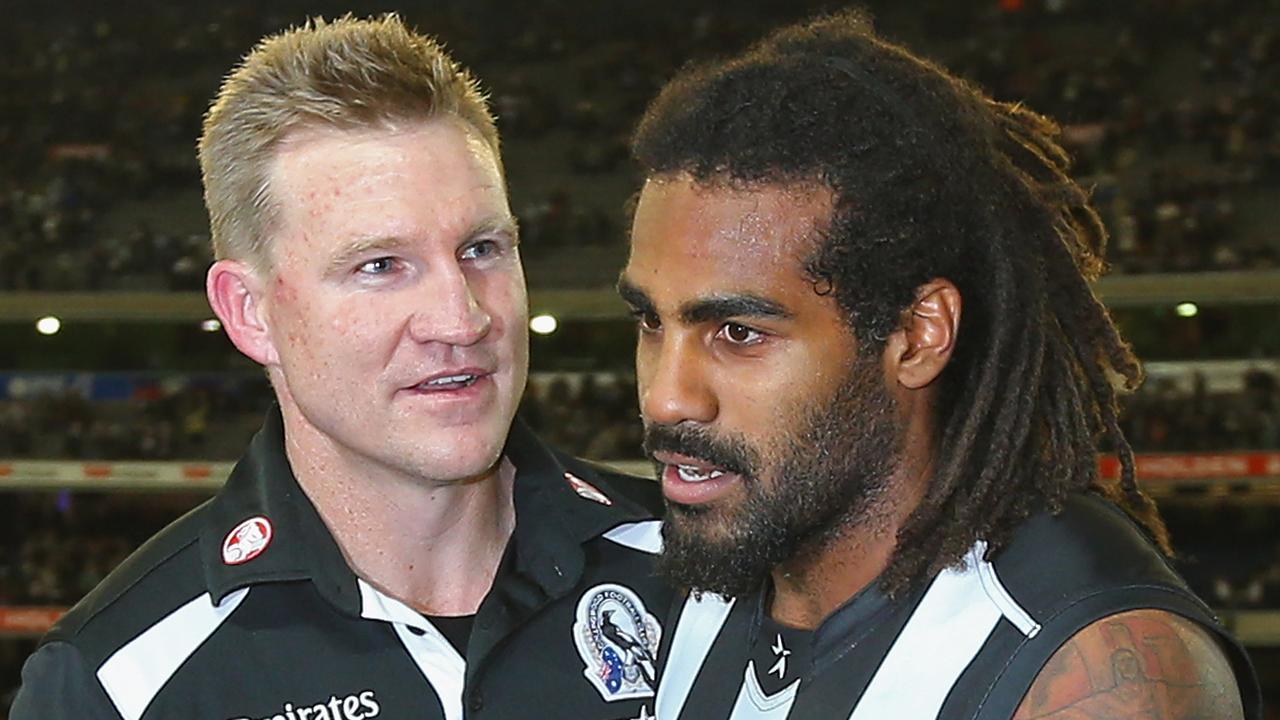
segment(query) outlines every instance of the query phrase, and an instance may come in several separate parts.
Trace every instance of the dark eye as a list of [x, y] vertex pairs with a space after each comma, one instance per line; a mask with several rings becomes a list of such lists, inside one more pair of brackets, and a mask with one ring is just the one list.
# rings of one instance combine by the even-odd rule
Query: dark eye
[[730, 322], [723, 325], [718, 334], [731, 343], [737, 345], [748, 345], [759, 341], [764, 336], [758, 331], [737, 323]]
[[384, 274], [391, 271], [394, 267], [395, 263], [395, 259], [391, 257], [381, 257], [362, 263], [359, 268], [359, 272], [372, 275]]
[[642, 332], [652, 332], [660, 329], [661, 323], [655, 312], [650, 311], [640, 310], [634, 310], [631, 314]]
[[461, 254], [461, 258], [465, 260], [482, 259], [497, 253], [499, 248], [497, 242], [490, 240], [482, 240], [466, 247]]

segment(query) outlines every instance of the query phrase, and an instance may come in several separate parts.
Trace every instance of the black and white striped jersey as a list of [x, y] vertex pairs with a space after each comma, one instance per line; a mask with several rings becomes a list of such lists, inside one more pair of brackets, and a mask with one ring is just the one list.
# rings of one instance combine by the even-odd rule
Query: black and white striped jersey
[[660, 493], [656, 483], [611, 473], [550, 451], [517, 420], [505, 453], [515, 466], [516, 527], [498, 576], [476, 615], [463, 654], [424, 616], [357, 577], [292, 475], [283, 451], [283, 427], [275, 410], [222, 491], [149, 541], [58, 623], [24, 667], [22, 688], [10, 716], [14, 720], [328, 720], [508, 718], [546, 717], [628, 719], [651, 713], [662, 617], [675, 598], [652, 574], [651, 560], [658, 547]]
[[1219, 637], [1237, 672], [1248, 718], [1260, 718], [1259, 688], [1246, 655], [1134, 524], [1114, 505], [1094, 495], [1071, 497], [1061, 515], [1033, 517], [1021, 526], [1010, 544], [988, 562], [982, 543], [971, 550], [962, 566], [939, 573], [927, 587], [892, 602], [872, 584], [810, 633], [780, 626], [769, 619], [763, 594], [726, 601], [714, 595], [689, 596], [666, 632], [657, 700], [657, 717], [663, 720], [884, 720], [888, 719], [1009, 720], [1044, 663], [1065, 641], [1090, 623], [1115, 613], [1142, 608], [1164, 609], [1201, 623]]

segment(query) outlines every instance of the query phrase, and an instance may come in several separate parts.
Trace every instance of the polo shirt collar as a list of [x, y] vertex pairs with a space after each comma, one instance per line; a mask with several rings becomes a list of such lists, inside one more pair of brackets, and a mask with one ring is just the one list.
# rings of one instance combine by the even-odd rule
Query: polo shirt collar
[[[284, 451], [284, 425], [278, 406], [273, 406], [261, 428], [213, 501], [211, 511], [201, 533], [201, 555], [208, 587], [215, 602], [234, 590], [264, 582], [310, 580], [324, 597], [344, 612], [358, 616], [362, 607], [355, 576], [312, 502], [299, 486]], [[254, 518], [263, 518], [271, 528], [270, 542], [251, 560], [233, 564], [224, 557], [224, 546], [238, 526]]]
[[553, 595], [560, 595], [576, 585], [584, 570], [585, 560], [582, 545], [614, 528], [628, 523], [654, 519], [654, 515], [622, 494], [591, 464], [569, 458], [553, 451], [539, 439], [518, 416], [510, 431], [505, 453], [517, 469], [514, 493], [516, 524], [514, 532], [516, 570], [531, 577]]
[[[335, 607], [356, 617], [361, 614], [361, 596], [356, 577], [316, 509], [297, 482], [285, 454], [283, 421], [278, 407], [274, 407], [225, 484], [213, 500], [200, 535], [200, 551], [207, 587], [216, 603], [234, 590], [260, 583], [307, 580]], [[514, 571], [537, 583], [549, 597], [564, 595], [577, 584], [585, 568], [583, 544], [622, 524], [652, 519], [653, 515], [618, 492], [592, 466], [560, 456], [545, 445], [519, 417], [512, 426], [504, 453], [515, 467], [514, 498], [516, 521], [514, 532]], [[270, 529], [269, 540], [252, 559], [236, 564], [223, 550], [236, 529], [253, 519], [264, 519]]]

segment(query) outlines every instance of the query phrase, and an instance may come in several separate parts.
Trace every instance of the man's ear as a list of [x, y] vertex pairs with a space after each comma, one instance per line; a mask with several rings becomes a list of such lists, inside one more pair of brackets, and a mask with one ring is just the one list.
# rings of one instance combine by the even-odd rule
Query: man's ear
[[280, 361], [271, 336], [269, 324], [262, 301], [265, 288], [258, 274], [246, 263], [235, 260], [224, 259], [216, 262], [209, 269], [206, 280], [206, 292], [210, 304], [231, 341], [244, 355], [264, 366], [276, 364]]
[[901, 327], [890, 336], [885, 347], [886, 370], [900, 385], [909, 389], [922, 389], [937, 379], [951, 359], [958, 336], [962, 305], [960, 291], [947, 279], [937, 278], [917, 288], [915, 301], [903, 314]]

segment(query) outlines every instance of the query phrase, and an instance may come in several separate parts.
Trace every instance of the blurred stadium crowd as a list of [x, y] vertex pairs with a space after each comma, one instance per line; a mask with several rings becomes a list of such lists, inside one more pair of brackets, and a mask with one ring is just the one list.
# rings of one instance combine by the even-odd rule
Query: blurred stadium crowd
[[[1107, 259], [1120, 274], [1276, 268], [1280, 255], [1274, 221], [1280, 186], [1280, 1], [1236, 0], [922, 0], [910, 3], [868, 2], [884, 29], [989, 89], [998, 99], [1019, 99], [1056, 118], [1113, 236]], [[210, 256], [193, 147], [203, 111], [223, 72], [257, 37], [313, 14], [337, 15], [349, 8], [330, 2], [159, 4], [142, 12], [126, 12], [86, 0], [68, 0], [7, 15], [0, 87], [0, 291], [199, 290]], [[628, 132], [657, 88], [684, 60], [734, 49], [769, 25], [796, 17], [794, 3], [760, 2], [742, 6], [627, 0], [612, 3], [538, 2], [518, 14], [500, 2], [460, 1], [392, 5], [419, 27], [439, 33], [461, 61], [475, 69], [492, 95], [505, 142], [506, 163], [533, 285], [610, 283], [623, 258], [626, 199], [636, 183], [625, 150]], [[124, 460], [235, 459], [271, 401], [261, 373], [10, 373], [0, 366], [0, 459]], [[0, 605], [64, 605], [75, 601], [133, 548], [197, 499], [177, 496], [123, 510], [119, 494], [18, 494], [1, 510]], [[1243, 370], [1230, 392], [1211, 388], [1203, 377], [1155, 378], [1126, 402], [1124, 430], [1138, 452], [1280, 450], [1280, 378], [1270, 365]], [[1161, 501], [1181, 553], [1181, 566], [1203, 596], [1219, 608], [1280, 608], [1280, 529], [1268, 520], [1274, 506], [1176, 497]], [[520, 415], [551, 443], [592, 459], [627, 460], [641, 456], [634, 380], [623, 372], [554, 372], [534, 374]], [[0, 694], [16, 679], [24, 645], [0, 644]]]
[[[1117, 272], [1156, 272], [1275, 267], [1278, 254], [1264, 218], [1280, 192], [1280, 42], [1273, 21], [1276, 3], [1229, 0], [1111, 3], [1087, 0], [934, 2], [873, 5], [884, 24], [990, 90], [999, 99], [1020, 99], [1063, 122], [1066, 138], [1114, 235], [1110, 259]], [[223, 70], [260, 34], [326, 10], [326, 3], [163, 5], [129, 18], [85, 1], [76, 21], [50, 22], [38, 9], [10, 18], [10, 59], [0, 69], [7, 91], [0, 99], [0, 259], [0, 290], [198, 289], [209, 258], [192, 146], [206, 102]], [[587, 246], [620, 247], [622, 204], [631, 188], [624, 141], [640, 110], [664, 78], [683, 60], [735, 47], [780, 12], [768, 4], [727, 9], [694, 3], [688, 12], [634, 11], [625, 3], [592, 9], [552, 2], [538, 12], [517, 15], [487, 3], [446, 3], [404, 10], [415, 23], [437, 30], [488, 84], [502, 127], [525, 241], [540, 252]]]
[[1181, 452], [1280, 449], [1280, 393], [1277, 388], [1277, 376], [1272, 372], [1256, 368], [1245, 371], [1239, 379], [1240, 390], [1236, 392], [1210, 392], [1203, 374], [1194, 373], [1188, 378], [1190, 390], [1168, 378], [1152, 378], [1125, 402], [1123, 424], [1126, 436], [1138, 452]]
[[[259, 373], [184, 375], [112, 374], [0, 375], [0, 458], [98, 460], [235, 460], [272, 401], [265, 378]], [[1234, 391], [1210, 391], [1203, 375], [1192, 371], [1184, 378], [1155, 377], [1125, 402], [1124, 430], [1138, 452], [1189, 452], [1280, 449], [1280, 384], [1274, 370], [1258, 366], [1243, 372]], [[634, 377], [611, 373], [534, 373], [521, 407], [520, 416], [551, 443], [577, 455], [598, 460], [635, 460], [642, 456]]]

